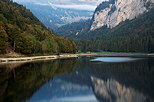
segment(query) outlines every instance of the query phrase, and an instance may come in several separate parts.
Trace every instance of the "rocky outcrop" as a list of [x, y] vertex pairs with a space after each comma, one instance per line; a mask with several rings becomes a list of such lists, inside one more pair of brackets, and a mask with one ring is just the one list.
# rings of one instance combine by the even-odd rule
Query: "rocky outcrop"
[[97, 7], [95, 12], [93, 16], [93, 22], [91, 26], [91, 29], [89, 30], [94, 30], [99, 28], [103, 26], [107, 26], [108, 28], [112, 28], [116, 26], [121, 22], [127, 20], [127, 19], [130, 20], [135, 18], [141, 14], [143, 14], [143, 13], [148, 11], [149, 9], [153, 7], [154, 1], [154, 0], [110, 0], [106, 1], [102, 3]]

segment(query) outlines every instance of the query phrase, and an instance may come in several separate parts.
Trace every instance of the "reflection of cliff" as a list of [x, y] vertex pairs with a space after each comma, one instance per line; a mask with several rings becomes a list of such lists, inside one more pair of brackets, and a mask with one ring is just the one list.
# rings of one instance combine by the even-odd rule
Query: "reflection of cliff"
[[[43, 61], [31, 63], [28, 63], [16, 68], [10, 72], [6, 72], [4, 67], [3, 69], [0, 69], [0, 102], [22, 102], [31, 97], [33, 94], [35, 92], [45, 83], [53, 77], [54, 75], [69, 72], [72, 70], [74, 63], [75, 65], [75, 60], [71, 59], [72, 60], [61, 60]], [[70, 64], [72, 65], [67, 65]], [[7, 67], [6, 65], [5, 67]], [[69, 62], [71, 63], [68, 63]]]
[[113, 79], [102, 80], [95, 77], [91, 77], [92, 82], [93, 86], [94, 92], [96, 95], [98, 99], [103, 100], [103, 102], [145, 102], [146, 100], [146, 96], [143, 94], [132, 88], [121, 85], [120, 83]]
[[142, 93], [147, 95], [152, 99], [150, 100], [154, 100], [154, 93], [153, 95], [154, 90], [153, 85], [154, 87], [154, 80], [153, 82], [154, 76], [154, 65], [153, 60], [146, 58], [148, 59], [145, 59], [137, 61], [124, 63], [110, 63], [94, 62], [90, 62], [91, 58], [89, 58], [85, 57], [81, 59], [77, 59], [79, 60], [76, 65], [75, 69], [76, 69], [72, 74], [66, 75], [60, 78], [63, 80], [72, 83], [76, 84], [85, 85], [90, 87], [91, 85], [91, 80], [89, 76], [93, 76], [104, 80], [110, 79], [114, 79], [120, 83], [121, 84], [126, 86], [127, 87], [131, 87], [135, 89], [140, 91]]
[[146, 58], [142, 60], [132, 62], [120, 63], [112, 63], [94, 62], [89, 61], [94, 58], [84, 58], [84, 59], [79, 62], [78, 61], [77, 68], [78, 68], [77, 70], [79, 75], [81, 74], [85, 76], [94, 76], [98, 78], [106, 80], [107, 79], [111, 79], [111, 78], [116, 80], [120, 83], [129, 87], [132, 87], [138, 90], [139, 90], [145, 94], [148, 94], [154, 101], [154, 86], [154, 80], [153, 82], [154, 76], [154, 58]]

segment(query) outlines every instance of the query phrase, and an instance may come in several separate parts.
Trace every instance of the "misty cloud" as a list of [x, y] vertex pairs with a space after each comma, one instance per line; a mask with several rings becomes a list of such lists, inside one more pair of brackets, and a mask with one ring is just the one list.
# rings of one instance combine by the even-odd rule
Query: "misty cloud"
[[23, 2], [25, 2], [34, 3], [38, 5], [42, 5], [44, 6], [48, 5], [53, 7], [62, 8], [72, 9], [83, 10], [94, 11], [97, 6], [98, 5], [102, 2], [107, 0], [13, 0], [16, 2], [20, 2], [18, 3]]

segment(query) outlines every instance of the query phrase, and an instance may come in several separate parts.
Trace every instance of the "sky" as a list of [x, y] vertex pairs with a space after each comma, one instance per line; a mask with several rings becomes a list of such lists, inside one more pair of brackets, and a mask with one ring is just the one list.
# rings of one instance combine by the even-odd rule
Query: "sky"
[[48, 5], [49, 5], [53, 7], [62, 8], [76, 9], [81, 10], [85, 10], [94, 11], [95, 9], [101, 2], [106, 1], [108, 0], [14, 0], [12, 1], [19, 2], [27, 2], [36, 4], [41, 5], [45, 5], [43, 6]]

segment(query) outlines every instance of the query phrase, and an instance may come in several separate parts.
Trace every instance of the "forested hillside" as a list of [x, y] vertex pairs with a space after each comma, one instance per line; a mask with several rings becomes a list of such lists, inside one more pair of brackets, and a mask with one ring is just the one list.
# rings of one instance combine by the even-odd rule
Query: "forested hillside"
[[89, 30], [90, 28], [91, 22], [92, 24], [91, 19], [88, 20], [79, 22], [75, 22], [70, 24], [67, 24], [61, 27], [60, 27], [54, 31], [58, 34], [58, 35], [64, 37], [79, 38], [79, 36], [82, 36], [83, 38], [83, 34]]
[[12, 51], [24, 54], [35, 54], [40, 53], [44, 54], [63, 53], [73, 53], [76, 51], [76, 47], [72, 40], [68, 38], [58, 37], [51, 31], [46, 28], [30, 11], [21, 5], [15, 3], [14, 4], [12, 0], [1, 0], [0, 3], [0, 53], [8, 53], [11, 51]]
[[[149, 53], [154, 52], [154, 9], [151, 9], [150, 11], [139, 16], [139, 17], [132, 20], [128, 20], [124, 22], [123, 22], [116, 27], [112, 29], [105, 30], [104, 27], [101, 28], [97, 30], [94, 31], [98, 34], [100, 34], [96, 37], [91, 38], [91, 39], [86, 41], [84, 40], [77, 40], [76, 43], [81, 51], [97, 51], [95, 50], [103, 51], [107, 51], [126, 52], [147, 52]], [[95, 34], [94, 32], [93, 35]]]

